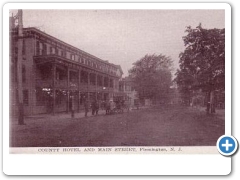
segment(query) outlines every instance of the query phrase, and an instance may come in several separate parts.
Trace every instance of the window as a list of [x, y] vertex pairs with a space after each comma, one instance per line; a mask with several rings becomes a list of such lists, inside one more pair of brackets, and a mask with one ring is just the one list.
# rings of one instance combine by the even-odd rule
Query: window
[[119, 88], [119, 84], [117, 80], [115, 78], [114, 83], [114, 88], [117, 90]]
[[37, 67], [37, 71], [39, 71], [40, 75], [39, 73], [41, 80], [46, 80], [52, 77], [51, 66], [45, 65], [38, 65]]
[[23, 90], [23, 103], [24, 105], [28, 105], [29, 103], [28, 90]]
[[86, 83], [87, 85], [88, 81], [88, 72], [84, 71], [81, 71], [81, 83]]
[[61, 52], [61, 56], [64, 57], [66, 57], [66, 51], [62, 50]]
[[39, 55], [43, 55], [44, 51], [43, 53], [44, 50], [43, 49], [43, 43], [39, 42]]
[[36, 95], [36, 105], [39, 106], [48, 106], [46, 107], [51, 108], [51, 104], [53, 99], [52, 98], [52, 93], [53, 91], [49, 88], [42, 88], [38, 87], [35, 89]]
[[35, 92], [36, 90], [36, 104], [37, 106], [41, 106], [45, 105], [44, 96], [44, 94], [41, 88], [36, 88]]
[[26, 69], [25, 65], [22, 65], [22, 82], [25, 83], [26, 81]]
[[56, 80], [62, 80], [66, 79], [67, 76], [65, 71], [61, 69], [57, 68], [56, 69]]
[[50, 54], [55, 54], [55, 48], [51, 47], [50, 48]]
[[133, 91], [134, 90], [131, 85], [126, 85], [125, 87], [125, 91]]
[[90, 73], [90, 84], [92, 85], [96, 85], [96, 74], [92, 73]]
[[109, 79], [110, 78], [106, 77], [104, 79], [104, 87], [108, 87], [109, 83]]
[[56, 90], [56, 96], [55, 103], [56, 101], [56, 106], [60, 107], [64, 105], [66, 103], [67, 97], [67, 92], [64, 90]]
[[110, 79], [110, 87], [113, 88], [113, 79]]
[[41, 54], [46, 55], [47, 55], [47, 45], [45, 44], [43, 44], [43, 53]]
[[71, 53], [68, 51], [66, 51], [66, 56], [64, 56], [68, 59], [69, 59], [73, 58], [71, 57]]
[[102, 76], [98, 75], [97, 78], [97, 82], [98, 86], [102, 86], [103, 85], [103, 81], [102, 78], [103, 80]]
[[55, 48], [55, 54], [58, 55], [59, 54], [58, 49], [59, 48]]
[[38, 40], [36, 43], [36, 55], [40, 55], [40, 44]]
[[75, 60], [75, 55], [73, 54], [71, 54], [71, 60]]
[[69, 78], [70, 82], [72, 82], [77, 83], [78, 81], [78, 72], [74, 71], [70, 71], [69, 74]]

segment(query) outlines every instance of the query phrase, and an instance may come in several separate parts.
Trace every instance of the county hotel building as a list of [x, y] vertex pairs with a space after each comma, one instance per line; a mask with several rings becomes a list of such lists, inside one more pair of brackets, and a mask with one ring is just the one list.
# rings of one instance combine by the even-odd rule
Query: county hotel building
[[[84, 101], [87, 100], [90, 102], [95, 99], [102, 101], [113, 99], [121, 95], [119, 91], [119, 81], [121, 78], [123, 73], [121, 67], [119, 66], [103, 60], [66, 43], [58, 39], [35, 28], [23, 28], [23, 35], [22, 62], [22, 81], [24, 113], [26, 115], [45, 113], [53, 114], [59, 112], [69, 112], [72, 108], [76, 111], [83, 109]], [[10, 30], [10, 70], [11, 74], [10, 85], [10, 91], [11, 115], [17, 115], [17, 75], [18, 77], [16, 63], [18, 59], [18, 28], [14, 28]]]

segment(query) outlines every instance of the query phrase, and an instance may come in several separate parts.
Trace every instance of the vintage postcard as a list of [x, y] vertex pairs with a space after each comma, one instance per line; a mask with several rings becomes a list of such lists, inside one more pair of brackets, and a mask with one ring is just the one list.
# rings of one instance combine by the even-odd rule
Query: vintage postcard
[[[121, 171], [117, 162], [128, 164], [123, 168], [126, 174], [137, 174], [134, 169], [131, 173], [127, 167], [131, 165], [141, 174], [170, 174], [171, 165], [167, 163], [163, 173], [157, 171], [157, 167], [152, 162], [156, 160], [160, 162], [168, 162], [172, 160], [191, 162], [194, 156], [197, 162], [204, 162], [204, 168], [198, 168], [201, 164], [187, 174], [228, 174], [231, 170], [231, 158], [227, 158], [219, 154], [216, 143], [222, 135], [231, 134], [231, 7], [227, 4], [172, 4], [150, 3], [113, 3], [47, 4], [19, 4], [9, 3], [4, 6], [4, 27], [6, 38], [3, 44], [9, 45], [4, 47], [4, 68], [9, 69], [7, 79], [9, 85], [4, 92], [5, 102], [9, 105], [4, 116], [5, 131], [4, 138], [7, 157], [16, 164], [24, 157], [31, 154], [32, 159], [25, 160], [31, 162], [35, 159], [55, 159], [55, 165], [59, 166], [56, 156], [68, 163], [75, 159], [84, 162], [93, 162], [94, 174], [106, 174], [107, 170], [101, 171], [96, 168], [100, 165], [98, 161], [102, 161], [109, 168], [111, 163], [118, 168], [108, 174], [117, 174]], [[79, 172], [74, 168], [67, 171], [43, 171], [47, 174], [92, 174], [84, 167], [84, 172]], [[141, 172], [140, 162], [149, 164], [151, 170]], [[221, 162], [225, 162], [225, 169], [214, 169], [213, 166]], [[171, 174], [186, 174], [187, 171], [181, 168], [176, 170]], [[15, 174], [20, 172], [8, 170], [9, 174]], [[227, 141], [224, 147], [231, 148]], [[30, 174], [35, 174], [38, 170], [33, 170]]]

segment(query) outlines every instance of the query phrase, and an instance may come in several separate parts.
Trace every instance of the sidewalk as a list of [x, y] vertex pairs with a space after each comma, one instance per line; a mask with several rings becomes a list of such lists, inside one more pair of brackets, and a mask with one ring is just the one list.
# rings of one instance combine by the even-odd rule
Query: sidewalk
[[[71, 112], [66, 113], [66, 112], [55, 113], [55, 115], [51, 114], [41, 114], [26, 116], [24, 118], [25, 123], [28, 124], [28, 122], [30, 122], [34, 123], [34, 121], [41, 121], [45, 122], [45, 120], [48, 121], [61, 121], [71, 119], [76, 120], [85, 118], [85, 114], [84, 110], [80, 110], [80, 112], [75, 112], [74, 114], [74, 118], [71, 117]], [[145, 109], [150, 107], [139, 107], [139, 109], [135, 108], [130, 108], [130, 109], [128, 112], [125, 108], [124, 111], [124, 113], [137, 111], [141, 111], [141, 109]], [[103, 116], [106, 114], [106, 110], [104, 109], [103, 111], [102, 109], [98, 111], [98, 116]], [[12, 117], [11, 124], [18, 124], [17, 117]], [[92, 110], [90, 109], [87, 115], [88, 118], [95, 117], [97, 115], [92, 115]]]
[[[71, 116], [71, 112], [67, 113], [65, 112], [61, 112], [63, 113], [55, 113], [55, 115], [51, 114], [40, 114], [28, 116], [25, 116], [25, 122], [27, 121], [42, 120], [46, 120], [46, 119], [51, 121], [52, 120], [62, 120], [69, 119], [73, 118]], [[74, 118], [72, 119], [76, 119], [85, 118], [85, 112], [83, 111], [79, 112], [75, 112], [74, 114]], [[106, 111], [104, 110], [99, 110], [98, 112], [98, 116], [101, 115], [105, 115]], [[89, 116], [87, 117], [92, 117], [97, 116], [95, 115], [93, 116], [92, 113], [92, 111], [89, 111], [87, 115]], [[13, 118], [12, 122], [14, 123], [16, 122], [17, 124], [17, 120], [14, 120], [17, 118]]]
[[[225, 109], [215, 109], [216, 112], [213, 114], [215, 114], [220, 118], [224, 120], [225, 120]], [[191, 107], [193, 110], [194, 108], [199, 110], [203, 112], [206, 112], [206, 107], [203, 107], [200, 106], [196, 107]]]

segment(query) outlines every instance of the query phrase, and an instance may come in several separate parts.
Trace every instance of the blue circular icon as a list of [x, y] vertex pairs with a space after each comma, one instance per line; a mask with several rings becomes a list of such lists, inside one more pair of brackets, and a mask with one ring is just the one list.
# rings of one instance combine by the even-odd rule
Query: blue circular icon
[[220, 137], [217, 142], [217, 146], [218, 150], [222, 155], [227, 156], [233, 155], [236, 151], [238, 147], [238, 143], [236, 139], [232, 136], [231, 136], [224, 135]]

